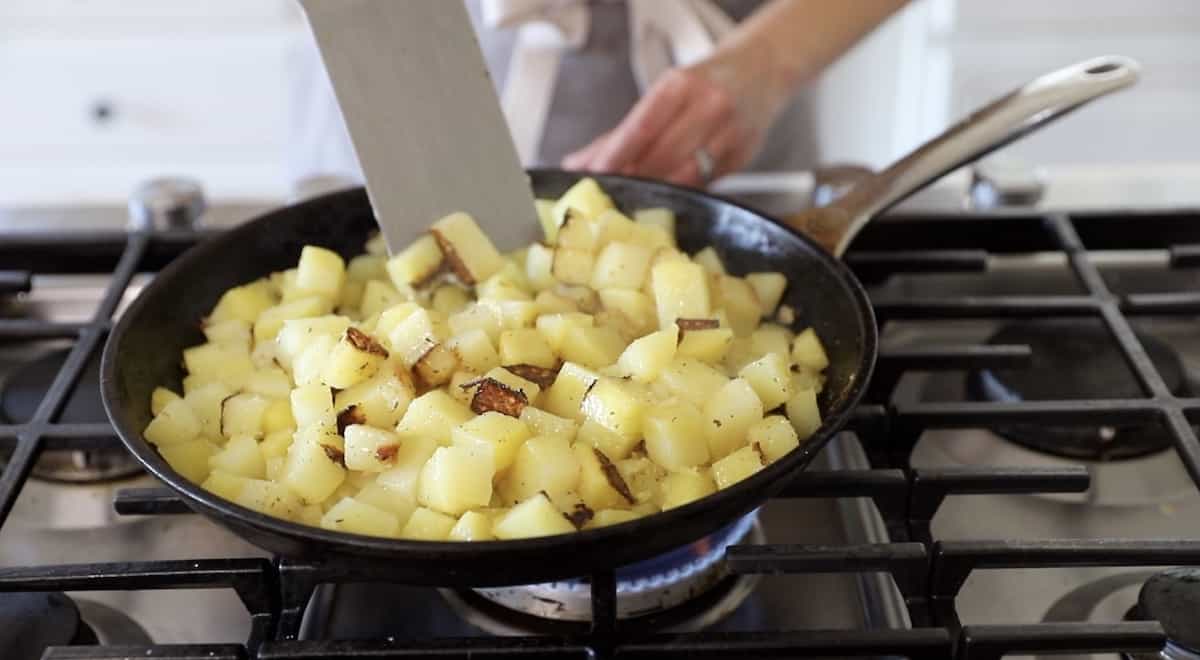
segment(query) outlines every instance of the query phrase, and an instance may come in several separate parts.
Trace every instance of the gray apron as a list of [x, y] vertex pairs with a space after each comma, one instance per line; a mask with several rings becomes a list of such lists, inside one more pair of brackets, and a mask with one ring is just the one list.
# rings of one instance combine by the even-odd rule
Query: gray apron
[[[591, 18], [587, 42], [580, 48], [566, 52], [561, 60], [548, 115], [537, 152], [536, 165], [556, 166], [567, 155], [618, 124], [640, 96], [630, 61], [627, 10], [622, 2], [590, 0]], [[292, 146], [292, 172], [294, 180], [321, 174], [362, 179], [327, 78], [310, 37], [299, 57], [301, 66], [297, 73], [297, 119]], [[780, 171], [812, 168], [817, 160], [814, 110], [808, 91], [802, 91], [791, 101], [770, 130], [764, 147], [746, 168], [751, 171]], [[496, 89], [503, 89], [516, 32], [510, 30], [491, 30], [483, 26], [479, 0], [466, 0]], [[734, 20], [740, 21], [761, 4], [761, 0], [718, 0], [717, 4]]]

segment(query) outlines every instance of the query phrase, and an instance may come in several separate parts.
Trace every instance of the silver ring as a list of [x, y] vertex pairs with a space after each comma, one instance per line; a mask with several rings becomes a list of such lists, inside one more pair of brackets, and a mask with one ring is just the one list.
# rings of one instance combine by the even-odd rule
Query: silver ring
[[694, 154], [701, 180], [706, 184], [711, 183], [715, 168], [715, 163], [711, 154], [705, 148], [701, 147], [695, 150]]

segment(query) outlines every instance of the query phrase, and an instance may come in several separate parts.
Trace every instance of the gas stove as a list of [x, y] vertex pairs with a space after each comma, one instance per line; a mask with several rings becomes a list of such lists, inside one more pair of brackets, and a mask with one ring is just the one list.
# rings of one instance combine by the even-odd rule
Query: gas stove
[[1025, 210], [965, 212], [958, 206], [898, 212], [865, 231], [847, 260], [868, 286], [881, 326], [881, 356], [869, 397], [844, 433], [778, 497], [706, 542], [654, 563], [553, 584], [492, 589], [438, 589], [400, 584], [378, 570], [267, 555], [196, 515], [129, 461], [100, 409], [95, 365], [110, 322], [154, 273], [197, 240], [260, 210], [253, 204], [204, 208], [195, 189], [176, 186], [142, 189], [130, 214], [108, 209], [0, 213], [0, 453], [0, 632], [1, 657], [78, 658], [559, 657], [821, 657], [997, 658], [1010, 654], [1088, 657], [1195, 657], [1200, 556], [1200, 326], [1200, 210], [1087, 212]]

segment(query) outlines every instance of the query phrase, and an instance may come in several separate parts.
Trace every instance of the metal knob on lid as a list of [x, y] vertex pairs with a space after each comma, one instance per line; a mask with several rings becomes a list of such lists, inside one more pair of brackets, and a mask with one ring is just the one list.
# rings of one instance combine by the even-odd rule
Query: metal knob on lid
[[139, 186], [132, 195], [129, 202], [129, 228], [138, 230], [149, 229], [187, 229], [199, 226], [201, 217], [206, 209], [206, 203], [201, 184], [196, 180], [185, 178], [162, 178], [149, 181]]

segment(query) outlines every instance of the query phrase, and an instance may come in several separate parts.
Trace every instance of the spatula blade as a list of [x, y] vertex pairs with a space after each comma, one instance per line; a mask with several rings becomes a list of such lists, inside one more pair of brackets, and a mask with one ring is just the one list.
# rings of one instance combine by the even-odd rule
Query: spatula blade
[[519, 247], [536, 218], [529, 180], [519, 161], [465, 6], [458, 0], [301, 0], [329, 75], [365, 177], [367, 190], [389, 250], [396, 252], [421, 235], [432, 222], [454, 211], [469, 212], [501, 250]]

